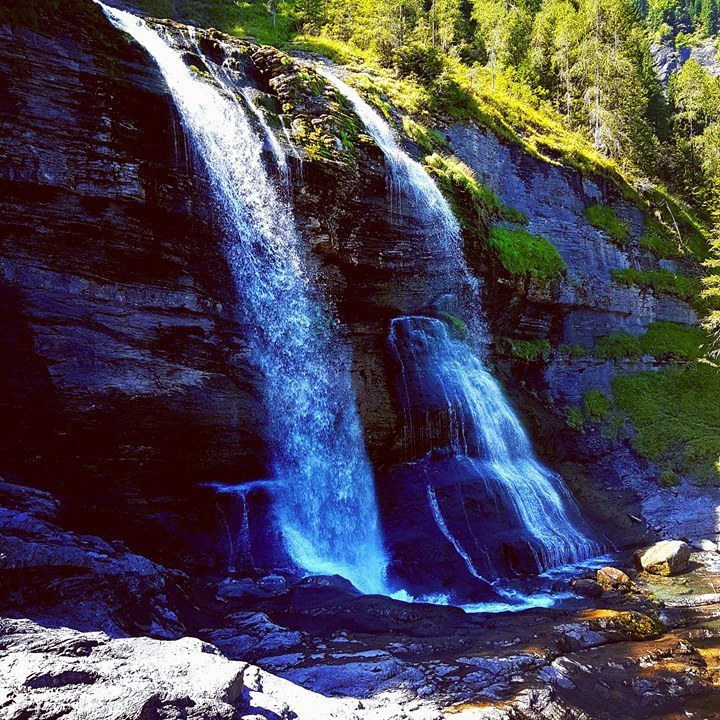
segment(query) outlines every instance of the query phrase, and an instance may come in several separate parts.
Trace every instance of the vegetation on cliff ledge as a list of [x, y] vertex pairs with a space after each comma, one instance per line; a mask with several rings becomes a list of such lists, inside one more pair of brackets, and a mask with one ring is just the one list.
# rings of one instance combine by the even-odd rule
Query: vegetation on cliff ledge
[[617, 376], [613, 382], [613, 395], [618, 408], [627, 415], [636, 431], [633, 444], [638, 452], [665, 470], [681, 476], [688, 476], [702, 482], [720, 483], [720, 404], [717, 400], [720, 396], [720, 367], [703, 359], [684, 366], [653, 372], [646, 372]]

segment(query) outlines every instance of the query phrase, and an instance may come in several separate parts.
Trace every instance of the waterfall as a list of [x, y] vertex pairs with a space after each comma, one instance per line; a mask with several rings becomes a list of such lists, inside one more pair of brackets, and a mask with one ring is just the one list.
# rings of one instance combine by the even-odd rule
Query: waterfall
[[[507, 526], [528, 531], [536, 568], [543, 570], [586, 559], [602, 552], [602, 547], [587, 536], [576, 506], [561, 478], [538, 462], [519, 420], [510, 407], [498, 383], [464, 342], [450, 338], [445, 323], [433, 317], [398, 317], [391, 323], [390, 342], [399, 365], [406, 445], [457, 458], [487, 490], [486, 495], [494, 499], [502, 511], [497, 514]], [[429, 486], [428, 492], [434, 516], [442, 531], [465, 561], [474, 576], [491, 581], [498, 580], [499, 571], [488, 561], [482, 575], [447, 527], [442, 517], [434, 490]]]
[[460, 234], [460, 227], [447, 201], [420, 163], [409, 157], [399, 144], [393, 131], [384, 119], [362, 99], [358, 92], [319, 63], [315, 69], [346, 98], [387, 159], [387, 173], [388, 193], [392, 205], [397, 206], [405, 214], [413, 217], [421, 226], [433, 228], [434, 234], [433, 240], [440, 246], [436, 249], [443, 255], [445, 262], [451, 260], [456, 269], [465, 268], [460, 246], [457, 241]]
[[[602, 546], [590, 538], [575, 503], [561, 478], [538, 462], [520, 422], [510, 406], [499, 385], [467, 344], [450, 338], [444, 322], [430, 317], [401, 317], [391, 322], [390, 341], [400, 373], [399, 393], [405, 416], [405, 445], [422, 452], [438, 450], [451, 453], [462, 466], [463, 475], [471, 474], [477, 484], [482, 484], [503, 512], [497, 512], [509, 528], [520, 527], [529, 537], [537, 571], [587, 559], [602, 552]], [[403, 150], [388, 123], [359, 96], [358, 92], [320, 65], [317, 70], [348, 100], [386, 157], [392, 193], [400, 195], [400, 202], [408, 202], [426, 223], [440, 226], [438, 241], [450, 262], [459, 267], [464, 278], [472, 277], [463, 257], [460, 229], [450, 207], [426, 171]], [[479, 548], [477, 555], [483, 562], [482, 574], [477, 567], [478, 563], [453, 535], [441, 511], [435, 491], [429, 484], [427, 490], [431, 513], [441, 531], [462, 558], [471, 574], [481, 580], [500, 577], [487, 551]], [[485, 345], [486, 330], [478, 312], [479, 300], [477, 293], [471, 309], [472, 331], [480, 335], [478, 346]]]
[[255, 132], [241, 104], [229, 93], [196, 77], [184, 63], [181, 54], [145, 22], [128, 13], [102, 6], [111, 23], [132, 36], [152, 56], [165, 80], [187, 133], [206, 169], [224, 226], [225, 248], [239, 298], [259, 328], [252, 339], [254, 359], [264, 375], [265, 402], [269, 416], [267, 437], [276, 489], [276, 512], [291, 558], [308, 572], [341, 574], [365, 592], [383, 592], [387, 559], [381, 545], [372, 472], [364, 450], [363, 437], [349, 375], [347, 354], [313, 296], [302, 261], [302, 247], [289, 206], [274, 185], [262, 160], [263, 138]]

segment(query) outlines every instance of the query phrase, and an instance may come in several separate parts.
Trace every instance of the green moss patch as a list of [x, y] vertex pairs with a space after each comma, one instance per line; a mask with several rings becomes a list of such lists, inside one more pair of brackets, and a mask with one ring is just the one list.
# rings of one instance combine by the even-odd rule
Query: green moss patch
[[532, 340], [505, 338], [503, 344], [511, 356], [521, 360], [532, 363], [537, 362], [544, 362], [549, 358], [552, 351], [550, 343], [547, 339], [538, 339]]
[[590, 223], [596, 228], [608, 233], [614, 241], [620, 244], [626, 244], [630, 237], [630, 229], [627, 224], [619, 220], [614, 210], [608, 206], [594, 205], [586, 208], [585, 214]]
[[710, 362], [699, 360], [685, 366], [656, 372], [645, 372], [615, 377], [613, 384], [613, 394], [617, 407], [627, 415], [636, 430], [633, 445], [641, 455], [678, 475], [687, 475], [699, 481], [718, 483], [720, 479], [719, 467], [720, 451], [720, 404], [717, 400], [720, 395], [720, 368]]
[[566, 421], [569, 427], [579, 431], [584, 432], [588, 424], [598, 426], [605, 437], [616, 439], [622, 434], [625, 422], [623, 417], [615, 407], [613, 399], [599, 389], [591, 389], [584, 392], [580, 407], [570, 407], [567, 412]]
[[703, 356], [708, 343], [708, 336], [703, 330], [675, 323], [662, 321], [651, 324], [644, 335], [636, 337], [626, 333], [617, 333], [600, 338], [596, 343], [593, 353], [596, 357], [615, 360], [640, 358], [644, 355], [650, 355], [658, 359], [673, 360], [694, 360]]
[[681, 276], [664, 269], [646, 272], [631, 268], [611, 269], [611, 277], [617, 283], [627, 287], [636, 286], [651, 289], [657, 292], [663, 292], [690, 303], [697, 305], [701, 302], [700, 296], [702, 288], [702, 284], [700, 279]]
[[566, 266], [554, 245], [541, 236], [534, 235], [521, 228], [513, 229], [494, 227], [489, 233], [488, 244], [497, 256], [504, 268], [513, 276], [528, 276], [539, 279], [550, 280], [558, 279], [566, 270]]
[[411, 139], [416, 142], [425, 153], [431, 154], [447, 145], [447, 141], [443, 135], [434, 129], [429, 129], [420, 123], [416, 122], [410, 116], [404, 115], [402, 121], [403, 132]]

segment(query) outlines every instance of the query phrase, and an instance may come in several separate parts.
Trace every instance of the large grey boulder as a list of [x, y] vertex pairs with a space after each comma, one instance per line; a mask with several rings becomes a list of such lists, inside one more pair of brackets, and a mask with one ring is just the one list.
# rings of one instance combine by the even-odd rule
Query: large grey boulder
[[150, 717], [160, 720], [183, 717], [187, 720], [232, 720], [243, 701], [243, 675], [247, 664], [227, 660], [212, 646], [194, 638], [164, 641], [144, 637], [111, 639], [103, 633], [80, 633], [66, 628], [46, 629], [27, 620], [2, 620], [0, 624], [2, 647], [0, 651], [0, 703], [3, 718], [47, 720], [61, 716], [69, 720], [121, 720]]
[[115, 636], [137, 633], [174, 639], [182, 634], [183, 628], [169, 599], [184, 581], [182, 574], [165, 568], [144, 557], [130, 552], [121, 544], [108, 542], [98, 537], [71, 532], [60, 526], [59, 504], [52, 495], [40, 490], [6, 482], [0, 478], [0, 607], [5, 614], [17, 613], [41, 622], [61, 617], [65, 624], [84, 630], [101, 630]]
[[637, 553], [635, 557], [637, 563], [640, 568], [652, 574], [667, 576], [679, 574], [688, 568], [691, 551], [690, 546], [683, 541], [673, 540], [665, 540]]

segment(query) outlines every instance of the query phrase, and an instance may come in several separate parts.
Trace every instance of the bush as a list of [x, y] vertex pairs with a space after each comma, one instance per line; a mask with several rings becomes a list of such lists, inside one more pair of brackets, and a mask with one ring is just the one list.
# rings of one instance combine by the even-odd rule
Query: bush
[[393, 62], [394, 66], [402, 76], [409, 76], [425, 82], [432, 82], [440, 76], [444, 68], [444, 56], [434, 47], [418, 43], [408, 43], [394, 51]]
[[617, 243], [624, 244], [628, 242], [630, 235], [630, 230], [629, 226], [618, 219], [613, 208], [606, 206], [594, 205], [586, 208], [585, 214], [590, 223], [596, 228], [607, 232]]
[[505, 269], [513, 276], [520, 276], [524, 275], [539, 279], [550, 280], [558, 279], [566, 270], [566, 266], [554, 245], [544, 238], [530, 233], [523, 229], [510, 229], [495, 227], [490, 230], [488, 243]]

